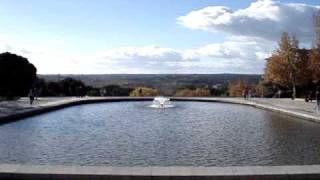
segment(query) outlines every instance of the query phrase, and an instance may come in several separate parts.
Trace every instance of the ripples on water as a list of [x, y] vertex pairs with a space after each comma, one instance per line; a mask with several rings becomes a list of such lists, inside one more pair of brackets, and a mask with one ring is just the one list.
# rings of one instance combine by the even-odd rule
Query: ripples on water
[[152, 165], [163, 166], [228, 166], [316, 164], [320, 164], [320, 125], [258, 109], [245, 106], [228, 104], [197, 102], [173, 102], [176, 108], [156, 109], [146, 107], [152, 102], [116, 102], [76, 106], [0, 126], [0, 163], [46, 164], [55, 165], [102, 165], [125, 166], [148, 166]]

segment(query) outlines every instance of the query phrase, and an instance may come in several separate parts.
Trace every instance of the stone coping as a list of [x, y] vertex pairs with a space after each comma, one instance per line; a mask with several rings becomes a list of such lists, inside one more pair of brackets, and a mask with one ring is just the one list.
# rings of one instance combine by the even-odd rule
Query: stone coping
[[300, 118], [314, 122], [320, 123], [320, 117], [318, 116], [311, 115], [304, 113], [299, 112], [292, 110], [271, 106], [273, 105], [268, 105], [253, 101], [248, 100], [244, 100], [233, 98], [235, 99], [229, 98], [172, 98], [173, 100], [182, 101], [192, 101], [209, 102], [213, 102], [228, 103], [235, 104], [246, 105], [262, 109], [269, 110], [274, 112], [278, 112], [284, 114], [295, 117]]
[[[107, 102], [135, 101], [151, 101], [155, 97], [89, 97], [87, 98], [73, 98], [51, 102], [46, 103], [30, 109], [26, 109], [26, 110], [5, 116], [0, 117], [0, 124], [17, 120], [36, 115], [68, 107], [77, 105], [94, 103]], [[276, 112], [278, 112], [292, 116], [296, 117], [301, 118], [315, 122], [320, 122], [320, 117], [313, 115], [296, 111], [265, 104], [253, 101], [236, 98], [227, 98], [193, 97], [171, 97], [170, 99], [173, 101], [190, 101], [209, 102], [213, 102], [228, 103], [244, 105], [252, 106], [257, 108], [269, 110]]]
[[247, 166], [215, 167], [181, 167], [177, 166], [161, 167], [152, 166], [150, 167], [122, 167], [100, 166], [63, 166], [33, 165], [3, 164], [0, 164], [0, 180], [3, 177], [10, 179], [16, 176], [25, 177], [29, 177], [31, 176], [36, 177], [42, 175], [47, 175], [49, 179], [54, 179], [60, 175], [65, 175], [65, 177], [81, 176], [86, 178], [84, 179], [93, 179], [98, 176], [103, 177], [113, 176], [124, 177], [191, 177], [214, 177], [217, 179], [224, 177], [257, 177], [254, 179], [259, 179], [265, 177], [279, 177], [276, 179], [307, 179], [307, 177], [320, 177], [320, 165], [287, 166]]
[[192, 167], [174, 166], [162, 167], [158, 166], [142, 167], [124, 167], [102, 166], [66, 166], [60, 165], [56, 166], [46, 165], [29, 165], [7, 164], [0, 164], [0, 173], [35, 174], [66, 174], [89, 175], [131, 175], [154, 176], [219, 176], [223, 175], [227, 176], [236, 175], [268, 175], [275, 174], [279, 175], [296, 174], [320, 174], [320, 165], [287, 166], [241, 166], [219, 167]]
[[57, 110], [68, 107], [73, 106], [85, 104], [97, 103], [106, 102], [112, 102], [133, 101], [148, 101], [153, 99], [150, 97], [120, 97], [90, 97], [88, 98], [67, 98], [64, 100], [60, 100], [46, 103], [29, 109], [23, 110], [13, 114], [8, 114], [10, 115], [0, 117], [0, 124], [18, 120], [28, 117], [41, 114], [52, 111]]
[[[239, 179], [240, 177], [244, 179], [273, 179], [320, 179], [320, 165], [288, 166], [261, 166], [235, 167], [237, 166], [229, 167], [155, 167], [115, 167], [93, 166], [46, 166], [10, 164], [0, 164], [0, 179], [27, 179], [80, 179], [80, 177], [84, 179], [101, 179], [101, 177], [105, 177], [108, 179], [128, 179], [128, 177], [146, 177], [149, 179], [155, 177], [160, 177], [160, 179], [166, 177], [183, 177], [183, 179], [195, 179], [198, 177], [212, 179], [225, 179], [225, 177], [229, 177], [232, 179]], [[105, 98], [75, 98], [54, 102], [50, 102], [33, 109], [30, 109], [26, 111], [4, 117], [0, 117], [0, 122], [8, 121], [12, 121], [39, 114], [76, 105], [93, 103], [106, 102], [135, 101], [149, 101], [153, 99], [153, 97], [134, 98], [130, 97], [109, 97]], [[320, 122], [320, 118], [318, 117], [282, 108], [273, 107], [272, 105], [267, 105], [248, 100], [235, 99], [229, 98], [179, 98], [175, 97], [171, 100], [178, 101], [190, 101], [213, 102], [229, 103], [247, 105], [255, 107], [283, 113], [289, 115], [317, 122]], [[64, 175], [65, 178], [61, 178], [60, 175]]]

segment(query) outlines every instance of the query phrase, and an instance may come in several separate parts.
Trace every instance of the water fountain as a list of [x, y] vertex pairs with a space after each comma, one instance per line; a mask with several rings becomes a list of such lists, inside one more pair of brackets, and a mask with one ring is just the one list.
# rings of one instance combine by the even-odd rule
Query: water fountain
[[171, 104], [170, 99], [171, 98], [167, 98], [162, 96], [157, 96], [159, 97], [155, 97], [153, 101], [152, 105], [150, 105], [150, 107], [155, 108], [166, 108], [175, 107]]

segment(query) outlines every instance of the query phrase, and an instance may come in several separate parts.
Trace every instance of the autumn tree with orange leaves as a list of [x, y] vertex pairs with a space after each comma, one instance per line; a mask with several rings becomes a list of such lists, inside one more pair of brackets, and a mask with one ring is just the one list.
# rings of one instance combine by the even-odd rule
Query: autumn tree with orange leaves
[[309, 59], [309, 51], [304, 49], [299, 49], [299, 44], [298, 40], [294, 36], [290, 37], [287, 33], [283, 33], [281, 40], [279, 43], [279, 48], [273, 53], [271, 57], [267, 59], [267, 62], [265, 70], [265, 81], [268, 83], [292, 88], [292, 98], [294, 99], [296, 96], [296, 87], [304, 85], [310, 83], [310, 70], [308, 69]]
[[312, 73], [312, 80], [314, 84], [319, 85], [320, 81], [320, 11], [318, 11], [314, 16], [314, 23], [315, 39], [314, 46], [311, 51], [310, 56], [310, 61], [309, 68]]
[[232, 97], [240, 97], [244, 95], [244, 91], [247, 90], [248, 90], [249, 86], [247, 82], [241, 79], [240, 79], [236, 81], [234, 81], [229, 83], [229, 88], [228, 86], [229, 91], [229, 95]]

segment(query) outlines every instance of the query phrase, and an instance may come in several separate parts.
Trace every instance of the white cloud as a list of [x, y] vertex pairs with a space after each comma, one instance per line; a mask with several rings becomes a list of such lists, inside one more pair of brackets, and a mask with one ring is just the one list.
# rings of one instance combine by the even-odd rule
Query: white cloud
[[126, 47], [111, 49], [106, 51], [93, 54], [78, 53], [76, 54], [70, 54], [65, 51], [51, 50], [44, 48], [40, 49], [36, 48], [22, 48], [12, 40], [0, 41], [0, 52], [8, 51], [5, 47], [11, 47], [10, 51], [26, 57], [37, 67], [39, 73], [52, 74], [66, 74], [109, 73], [226, 73], [261, 73], [265, 56], [269, 55], [275, 45], [271, 42], [258, 38], [238, 37], [230, 37], [226, 42], [209, 44], [198, 48], [178, 50], [174, 49], [155, 46], [131, 47]]
[[142, 47], [125, 47], [114, 49], [108, 50], [104, 52], [99, 54], [97, 60], [97, 66], [104, 67], [115, 67], [113, 68], [107, 68], [105, 69], [108, 74], [107, 69], [112, 69], [117, 71], [120, 73], [124, 73], [128, 72], [133, 73], [173, 73], [178, 72], [177, 68], [178, 68], [187, 61], [193, 61], [192, 59], [183, 59], [183, 52], [178, 50], [167, 48], [160, 47], [156, 46], [146, 46]]
[[124, 60], [125, 61], [131, 59], [140, 59], [140, 61], [144, 61], [167, 62], [174, 62], [179, 61], [182, 59], [181, 54], [179, 51], [172, 49], [168, 48], [164, 48], [156, 46], [146, 46], [144, 47], [126, 47], [115, 49], [110, 50], [105, 52], [104, 55], [105, 59], [116, 59], [120, 61]]
[[246, 73], [261, 73], [263, 69], [265, 62], [265, 58], [269, 56], [273, 50], [275, 43], [273, 42], [258, 38], [236, 37], [230, 37], [226, 42], [220, 43], [209, 44], [205, 46], [199, 48], [186, 50], [183, 56], [192, 59], [196, 58], [207, 62], [207, 67], [209, 67], [213, 70], [220, 72]]
[[138, 47], [128, 47], [109, 50], [96, 56], [96, 69], [106, 70], [104, 71], [108, 74], [108, 70], [113, 70], [119, 73], [124, 73], [128, 72], [135, 73], [221, 73], [225, 72], [234, 73], [261, 73], [265, 62], [265, 58], [270, 55], [275, 44], [273, 42], [258, 38], [236, 37], [232, 37], [225, 42], [209, 44], [198, 48], [178, 50], [154, 46]]
[[278, 1], [268, 0], [258, 0], [245, 9], [240, 9], [234, 11], [227, 7], [217, 6], [211, 6], [201, 9], [193, 11], [184, 16], [178, 17], [178, 23], [186, 27], [193, 29], [198, 29], [210, 31], [215, 31], [231, 33], [231, 34], [236, 35], [265, 38], [271, 40], [276, 40], [280, 38], [281, 33], [285, 31], [296, 36], [303, 41], [310, 41], [313, 35], [312, 21], [312, 17], [315, 12], [320, 9], [320, 6], [314, 6], [305, 4], [291, 3], [282, 3]]
[[19, 41], [11, 39], [7, 36], [0, 36], [0, 52], [9, 51], [19, 54], [28, 58], [31, 62], [35, 64], [39, 73], [52, 74], [61, 74], [116, 73], [228, 73], [262, 73], [265, 63], [265, 58], [269, 56], [276, 47], [276, 42], [283, 31], [287, 31], [296, 34], [298, 38], [309, 42], [312, 36], [311, 16], [319, 7], [303, 4], [287, 4], [269, 0], [261, 0], [251, 4], [248, 8], [234, 11], [227, 7], [215, 6], [210, 6], [199, 10], [193, 11], [184, 16], [178, 18], [178, 22], [189, 28], [211, 31], [222, 31], [229, 32], [231, 36], [221, 43], [211, 43], [196, 48], [182, 49], [176, 49], [154, 46], [126, 47], [111, 49], [101, 52], [92, 53], [72, 51], [73, 45], [63, 40], [46, 40], [46, 46], [41, 46], [41, 42], [32, 46], [25, 44], [19, 44]]

